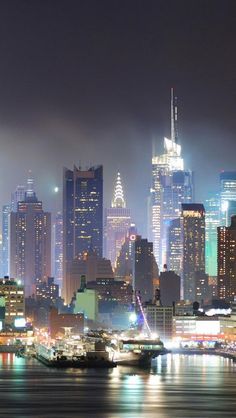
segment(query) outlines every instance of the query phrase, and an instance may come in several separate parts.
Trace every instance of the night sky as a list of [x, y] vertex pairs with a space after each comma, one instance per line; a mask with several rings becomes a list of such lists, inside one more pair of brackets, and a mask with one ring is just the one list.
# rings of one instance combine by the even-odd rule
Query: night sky
[[205, 198], [208, 190], [218, 189], [218, 172], [223, 169], [236, 169], [236, 50], [235, 46], [236, 32], [236, 1], [219, 0], [176, 0], [170, 1], [93, 0], [63, 0], [2, 0], [0, 7], [0, 205], [7, 203], [16, 185], [24, 183], [28, 169], [32, 169], [39, 197], [43, 200], [45, 209], [54, 210], [61, 208], [61, 194], [55, 195], [52, 188], [56, 185], [61, 187], [63, 166], [98, 164], [104, 164], [105, 205], [110, 201], [113, 183], [117, 170], [121, 171], [127, 199], [140, 231], [146, 236], [146, 202], [151, 182], [151, 165], [152, 143], [155, 139], [157, 149], [162, 151], [163, 136], [170, 136], [170, 87], [174, 86], [179, 99], [179, 132], [186, 167], [195, 170], [196, 196], [198, 202]]

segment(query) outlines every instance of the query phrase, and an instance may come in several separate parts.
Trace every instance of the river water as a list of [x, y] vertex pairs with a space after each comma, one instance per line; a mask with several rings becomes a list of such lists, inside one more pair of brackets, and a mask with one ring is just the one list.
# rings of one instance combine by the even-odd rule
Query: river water
[[0, 354], [0, 418], [26, 418], [30, 417], [45, 418], [91, 418], [95, 417], [104, 418], [181, 418], [236, 417], [236, 365], [230, 360], [214, 356], [202, 355], [189, 356], [179, 355], [169, 355], [156, 359], [150, 371], [121, 367], [108, 370], [82, 370], [74, 369], [62, 370], [50, 369], [34, 360], [28, 360], [16, 357], [12, 354]]

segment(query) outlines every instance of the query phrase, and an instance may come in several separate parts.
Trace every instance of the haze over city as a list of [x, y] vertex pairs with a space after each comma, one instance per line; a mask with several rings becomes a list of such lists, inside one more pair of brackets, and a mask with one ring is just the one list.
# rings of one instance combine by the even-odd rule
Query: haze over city
[[216, 189], [220, 169], [234, 169], [235, 139], [235, 65], [234, 42], [236, 28], [234, 23], [235, 1], [167, 1], [129, 2], [91, 1], [86, 2], [68, 1], [30, 2], [14, 1], [0, 3], [1, 38], [0, 47], [1, 56], [0, 75], [0, 128], [1, 148], [0, 163], [1, 177], [0, 188], [1, 204], [8, 203], [10, 193], [17, 185], [25, 183], [28, 169], [32, 169], [39, 198], [43, 199], [45, 208], [53, 211], [61, 209], [61, 193], [53, 196], [53, 187], [58, 186], [61, 192], [63, 166], [99, 164], [104, 164], [104, 180], [105, 206], [109, 205], [117, 169], [121, 172], [128, 203], [141, 233], [146, 234], [146, 201], [151, 183], [151, 166], [152, 144], [155, 140], [158, 151], [162, 151], [163, 136], [170, 136], [170, 87], [174, 86], [179, 102], [179, 137], [186, 166], [195, 171], [196, 199], [202, 201], [209, 189]]
[[236, 1], [231, 0], [0, 0], [0, 355], [0, 417], [75, 418], [182, 418], [235, 417], [236, 311], [236, 68]]

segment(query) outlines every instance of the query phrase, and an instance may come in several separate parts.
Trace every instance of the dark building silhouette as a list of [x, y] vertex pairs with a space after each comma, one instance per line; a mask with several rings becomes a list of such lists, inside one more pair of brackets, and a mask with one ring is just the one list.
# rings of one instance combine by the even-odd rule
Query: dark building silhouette
[[181, 281], [180, 276], [178, 275], [173, 271], [164, 271], [160, 273], [160, 291], [161, 303], [165, 306], [171, 306], [173, 302], [178, 302], [180, 301], [180, 297]]
[[154, 277], [154, 265], [153, 244], [146, 239], [143, 239], [141, 236], [137, 235], [134, 244], [135, 251], [134, 266], [133, 286], [134, 290], [140, 294], [142, 302], [146, 302], [152, 300], [154, 295], [153, 279]]

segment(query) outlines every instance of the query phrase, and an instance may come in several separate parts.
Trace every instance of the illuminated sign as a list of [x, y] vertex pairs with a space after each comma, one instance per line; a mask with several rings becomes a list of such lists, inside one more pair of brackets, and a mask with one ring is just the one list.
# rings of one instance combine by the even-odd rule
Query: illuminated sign
[[14, 320], [14, 324], [15, 328], [24, 328], [26, 324], [26, 322], [25, 318], [17, 318]]
[[201, 335], [215, 335], [220, 334], [220, 321], [209, 321], [203, 320], [205, 321], [196, 321], [196, 334]]

